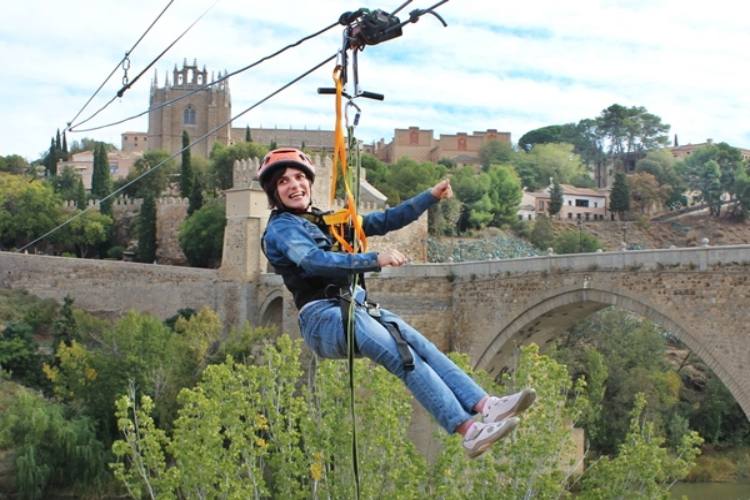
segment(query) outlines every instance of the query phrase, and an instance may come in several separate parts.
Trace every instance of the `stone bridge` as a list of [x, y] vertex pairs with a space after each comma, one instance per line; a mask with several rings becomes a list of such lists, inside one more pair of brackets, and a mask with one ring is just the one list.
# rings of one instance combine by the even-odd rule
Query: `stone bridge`
[[[598, 253], [454, 264], [416, 264], [372, 274], [367, 280], [371, 298], [402, 315], [444, 349], [467, 351], [476, 366], [495, 374], [512, 366], [518, 345], [533, 341], [543, 346], [561, 332], [598, 310], [612, 305], [633, 312], [658, 323], [678, 337], [716, 373], [749, 416], [750, 405], [750, 245]], [[69, 293], [81, 308], [116, 314], [135, 307], [167, 318], [181, 307], [214, 307], [229, 324], [249, 320], [256, 324], [278, 324], [288, 332], [296, 332], [296, 311], [278, 276], [262, 273], [252, 280], [232, 278], [220, 271], [15, 254], [0, 252], [0, 288], [23, 288], [44, 297], [60, 299]]]
[[[750, 245], [597, 253], [456, 264], [425, 264], [385, 270], [367, 281], [372, 299], [401, 314], [419, 329], [427, 334], [443, 349], [467, 352], [476, 366], [496, 375], [512, 366], [519, 345], [534, 341], [543, 347], [563, 331], [602, 308], [613, 306], [635, 313], [659, 324], [679, 338], [715, 372], [740, 404], [746, 415], [750, 416]], [[279, 289], [280, 283], [275, 276], [263, 275], [268, 294], [258, 299], [264, 304], [259, 317], [267, 321], [282, 322], [287, 330], [293, 330], [289, 300]]]

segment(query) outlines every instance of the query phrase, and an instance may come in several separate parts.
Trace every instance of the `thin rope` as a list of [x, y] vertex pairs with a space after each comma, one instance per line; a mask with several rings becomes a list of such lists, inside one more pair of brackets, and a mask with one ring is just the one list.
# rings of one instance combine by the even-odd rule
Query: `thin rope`
[[85, 129], [73, 130], [71, 129], [81, 125], [86, 122], [81, 122], [68, 129], [74, 132], [80, 133], [94, 131], [118, 125], [145, 115], [171, 105], [181, 100], [189, 97], [197, 93], [205, 90], [226, 80], [231, 77], [235, 76], [277, 56], [289, 49], [298, 46], [304, 42], [320, 35], [338, 25], [338, 21], [318, 31], [289, 44], [273, 53], [263, 57], [243, 67], [187, 93], [164, 102], [155, 107], [151, 107], [142, 112], [117, 121]]
[[68, 130], [72, 132], [82, 132], [83, 130], [79, 131], [73, 130], [74, 128], [84, 124], [91, 120], [109, 106], [116, 99], [120, 97], [148, 70], [160, 59], [200, 21], [220, 0], [215, 0], [213, 4], [210, 6], [197, 18], [174, 40], [154, 59], [149, 64], [149, 65], [130, 82], [126, 82], [122, 88], [108, 101], [91, 115], [80, 122], [68, 127]]
[[[338, 50], [337, 52], [290, 81], [223, 123], [215, 127], [183, 148], [129, 182], [99, 200], [100, 204], [122, 192], [132, 185], [156, 170], [171, 160], [179, 156], [186, 150], [199, 143], [211, 135], [245, 114], [259, 106], [284, 90], [307, 76], [331, 61], [335, 59], [338, 55]], [[22, 252], [42, 240], [74, 221], [93, 208], [89, 206], [31, 242], [18, 249], [18, 252]]]
[[67, 122], [68, 126], [75, 121], [109, 80], [120, 67], [138, 45], [175, 0], [170, 0], [159, 14], [129, 50], [125, 54], [123, 58], [117, 64], [110, 73], [72, 119]]

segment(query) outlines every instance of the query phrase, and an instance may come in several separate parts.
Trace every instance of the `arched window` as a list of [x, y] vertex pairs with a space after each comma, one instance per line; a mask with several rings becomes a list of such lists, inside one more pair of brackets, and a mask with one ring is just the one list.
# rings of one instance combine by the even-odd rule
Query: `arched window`
[[185, 109], [183, 114], [183, 118], [184, 124], [189, 125], [195, 125], [196, 121], [196, 113], [192, 105], [188, 105]]

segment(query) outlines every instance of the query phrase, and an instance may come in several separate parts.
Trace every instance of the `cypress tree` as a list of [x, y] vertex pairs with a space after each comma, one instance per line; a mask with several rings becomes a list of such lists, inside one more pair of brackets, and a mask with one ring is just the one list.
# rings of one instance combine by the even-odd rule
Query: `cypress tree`
[[269, 148], [270, 150], [274, 150], [277, 149], [277, 144], [275, 140], [272, 140], [270, 143]]
[[76, 188], [75, 199], [77, 208], [81, 210], [86, 209], [87, 205], [87, 198], [85, 189], [82, 178], [78, 177], [78, 182]]
[[51, 140], [50, 146], [45, 162], [46, 172], [48, 177], [52, 177], [56, 176], [57, 172], [57, 149], [55, 145], [55, 141], [54, 136]]
[[62, 151], [62, 145], [60, 131], [61, 130], [57, 129], [55, 139], [55, 148], [58, 153]]
[[65, 131], [63, 131], [62, 140], [62, 158], [65, 162], [69, 160], [69, 153], [66, 136]]
[[630, 201], [629, 186], [624, 173], [620, 172], [616, 173], [614, 182], [610, 196], [610, 210], [619, 213], [621, 220], [624, 213], [630, 209]]
[[155, 262], [156, 254], [156, 206], [154, 194], [148, 191], [144, 198], [138, 218], [138, 245], [136, 255], [136, 261], [150, 263]]
[[180, 178], [180, 193], [183, 198], [188, 198], [192, 195], [194, 179], [191, 163], [191, 153], [190, 148], [186, 147], [190, 144], [190, 139], [187, 131], [183, 131], [182, 136], [182, 147], [183, 149], [181, 158], [182, 160]]
[[198, 210], [202, 207], [204, 203], [202, 187], [202, 183], [200, 179], [196, 177], [193, 182], [192, 191], [189, 198], [188, 216]]
[[563, 203], [563, 194], [561, 186], [557, 178], [555, 178], [552, 187], [550, 191], [550, 203], [548, 208], [548, 212], [550, 216], [557, 215], [560, 211], [562, 207]]
[[252, 138], [250, 129], [249, 125], [246, 125], [245, 136], [245, 141], [248, 142], [252, 142]]
[[109, 164], [105, 145], [102, 143], [96, 143], [94, 150], [94, 159], [92, 177], [92, 186], [91, 190], [92, 194], [95, 198], [100, 199], [107, 195], [111, 190], [112, 186], [109, 168]]

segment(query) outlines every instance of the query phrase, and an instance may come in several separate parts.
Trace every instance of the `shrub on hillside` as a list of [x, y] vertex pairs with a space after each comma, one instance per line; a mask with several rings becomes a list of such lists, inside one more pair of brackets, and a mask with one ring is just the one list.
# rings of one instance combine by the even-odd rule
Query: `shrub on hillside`
[[221, 262], [223, 247], [224, 230], [226, 225], [225, 209], [223, 200], [214, 200], [196, 211], [182, 223], [179, 232], [179, 239], [180, 245], [191, 266], [202, 267], [218, 267]]

